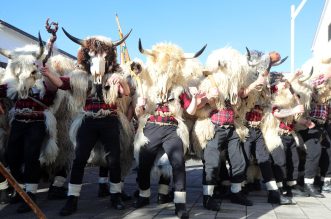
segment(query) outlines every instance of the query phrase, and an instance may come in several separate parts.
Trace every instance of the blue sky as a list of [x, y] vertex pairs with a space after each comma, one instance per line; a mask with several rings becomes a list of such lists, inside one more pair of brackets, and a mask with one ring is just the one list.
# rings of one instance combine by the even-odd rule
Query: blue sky
[[[293, 3], [297, 7], [302, 0], [184, 0], [116, 0], [71, 1], [67, 0], [35, 0], [23, 1], [8, 0], [1, 2], [0, 19], [36, 36], [40, 29], [44, 41], [48, 39], [49, 35], [43, 27], [48, 16], [52, 21], [56, 21], [70, 33], [79, 38], [95, 35], [103, 35], [115, 39], [119, 38], [114, 14], [118, 13], [123, 32], [127, 32], [133, 27], [132, 35], [127, 39], [127, 45], [131, 58], [137, 57], [146, 60], [138, 51], [138, 39], [141, 38], [145, 48], [149, 48], [157, 42], [171, 42], [177, 44], [187, 52], [196, 52], [207, 42], [208, 46], [200, 59], [204, 64], [207, 56], [214, 50], [228, 45], [244, 53], [246, 46], [252, 49], [257, 49], [265, 52], [275, 50], [279, 51], [283, 57], [290, 55], [290, 7]], [[305, 61], [311, 57], [311, 48], [313, 40], [324, 4], [324, 0], [308, 0], [306, 4], [296, 19], [295, 37], [295, 68], [300, 67]], [[60, 48], [76, 56], [78, 46], [72, 42], [59, 30], [56, 44]], [[290, 71], [290, 59], [276, 70], [285, 71]]]

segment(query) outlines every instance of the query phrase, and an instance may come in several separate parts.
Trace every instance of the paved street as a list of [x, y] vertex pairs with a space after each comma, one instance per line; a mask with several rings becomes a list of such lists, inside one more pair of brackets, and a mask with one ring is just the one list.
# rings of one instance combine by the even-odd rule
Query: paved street
[[[285, 206], [267, 204], [266, 191], [252, 192], [248, 197], [254, 202], [253, 206], [249, 207], [233, 204], [228, 200], [220, 200], [221, 204], [221, 210], [216, 212], [205, 210], [202, 205], [202, 196], [201, 175], [202, 167], [200, 162], [189, 161], [187, 165], [187, 206], [190, 212], [190, 218], [204, 219], [217, 218], [230, 219], [239, 218], [288, 219], [286, 218], [296, 219], [302, 218], [331, 219], [331, 194], [326, 194], [326, 198], [322, 199], [310, 198], [294, 198], [298, 203], [297, 205]], [[122, 211], [115, 210], [110, 207], [109, 197], [105, 198], [98, 198], [97, 195], [98, 186], [97, 182], [98, 178], [98, 168], [92, 167], [87, 167], [85, 171], [84, 184], [78, 205], [78, 209], [77, 213], [65, 218], [114, 219], [120, 218], [127, 219], [148, 219], [152, 218], [175, 219], [174, 210], [174, 204], [169, 204], [157, 205], [156, 202], [157, 187], [155, 182], [153, 182], [151, 204], [147, 207], [137, 210], [132, 207], [133, 201], [126, 202], [127, 208]], [[53, 219], [63, 218], [57, 214], [66, 201], [51, 201], [47, 200], [47, 184], [42, 184], [37, 196], [37, 203], [48, 218]], [[0, 205], [0, 219], [36, 218], [33, 213], [16, 214], [17, 203], [16, 205]], [[125, 181], [125, 191], [130, 194], [133, 194], [137, 187], [135, 182], [136, 174], [134, 171]]]

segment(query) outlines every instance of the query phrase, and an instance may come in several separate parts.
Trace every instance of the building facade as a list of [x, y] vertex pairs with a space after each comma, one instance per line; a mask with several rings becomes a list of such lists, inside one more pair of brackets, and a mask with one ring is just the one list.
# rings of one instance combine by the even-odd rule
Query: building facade
[[[16, 48], [22, 47], [28, 44], [37, 44], [38, 42], [38, 38], [2, 20], [0, 20], [0, 48], [11, 50], [13, 50]], [[54, 49], [54, 55], [58, 54], [59, 53], [63, 55], [72, 59], [76, 59], [76, 57], [60, 49], [56, 49], [55, 51]], [[0, 67], [6, 68], [5, 67], [7, 62], [7, 58], [1, 55], [0, 56]], [[46, 42], [43, 43], [46, 45]]]
[[325, 48], [329, 48], [331, 53], [331, 4], [330, 0], [325, 0], [324, 8], [323, 9], [317, 29], [315, 35], [313, 42], [312, 49], [313, 56], [318, 55], [323, 49], [325, 52]]

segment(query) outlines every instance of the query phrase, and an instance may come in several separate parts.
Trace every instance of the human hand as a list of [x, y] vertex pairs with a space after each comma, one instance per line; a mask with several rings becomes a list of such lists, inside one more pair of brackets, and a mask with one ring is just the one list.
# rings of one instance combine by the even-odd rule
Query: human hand
[[147, 99], [143, 97], [138, 97], [137, 102], [137, 106], [140, 107], [145, 107], [147, 102]]
[[307, 126], [305, 127], [309, 127], [307, 128], [311, 129], [315, 127], [315, 123], [309, 120], [308, 120], [305, 125]]
[[304, 111], [304, 106], [300, 104], [301, 105], [297, 105], [297, 106], [293, 108], [293, 112], [297, 114], [305, 112]]
[[215, 88], [211, 88], [209, 92], [209, 97], [211, 98], [215, 98], [219, 97], [219, 93], [218, 88], [214, 87]]
[[50, 74], [49, 68], [46, 66], [45, 67], [41, 67], [40, 70], [41, 74], [44, 76], [48, 77]]

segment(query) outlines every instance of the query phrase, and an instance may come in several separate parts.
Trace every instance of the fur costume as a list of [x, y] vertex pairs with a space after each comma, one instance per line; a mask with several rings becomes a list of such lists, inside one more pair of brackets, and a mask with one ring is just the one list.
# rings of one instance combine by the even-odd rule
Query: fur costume
[[[86, 100], [88, 96], [93, 96], [97, 95], [97, 84], [101, 86], [103, 99], [106, 104], [114, 104], [118, 107], [116, 111], [118, 116], [120, 127], [120, 151], [121, 170], [122, 178], [126, 176], [131, 169], [133, 152], [132, 146], [133, 138], [133, 131], [127, 118], [126, 114], [130, 100], [125, 97], [121, 98], [120, 99], [116, 85], [106, 84], [109, 77], [117, 76], [125, 80], [126, 75], [117, 62], [115, 47], [119, 42], [112, 41], [108, 38], [101, 36], [97, 36], [89, 37], [84, 40], [80, 40], [72, 36], [65, 31], [66, 35], [73, 41], [81, 45], [77, 57], [77, 67], [69, 74], [71, 87], [68, 104], [69, 109], [73, 110], [75, 113], [70, 129], [69, 136], [75, 148], [76, 146], [76, 137], [83, 120], [87, 116], [97, 118], [109, 115], [111, 112], [107, 110], [100, 110], [97, 112], [85, 111], [83, 108]], [[107, 154], [100, 142], [98, 142], [91, 153], [89, 160], [89, 162], [98, 165], [107, 166], [106, 158]], [[105, 63], [99, 66], [94, 67], [91, 60], [91, 55], [98, 55], [98, 54], [106, 56], [104, 59]], [[105, 72], [104, 74], [97, 74], [98, 71]], [[127, 34], [123, 39], [125, 40], [129, 34]], [[96, 67], [100, 67], [93, 72]]]
[[240, 112], [241, 100], [238, 95], [240, 89], [247, 86], [248, 66], [246, 57], [241, 54], [236, 50], [231, 48], [223, 48], [214, 51], [208, 56], [206, 64], [209, 76], [204, 79], [203, 80], [200, 85], [199, 90], [208, 94], [213, 87], [217, 86], [220, 96], [216, 100], [216, 105], [212, 106], [208, 104], [200, 110], [198, 110], [196, 114], [198, 118], [194, 126], [192, 136], [193, 146], [196, 153], [201, 159], [202, 152], [208, 141], [214, 137], [214, 127], [209, 116], [212, 110], [225, 108], [225, 99], [229, 100], [235, 112], [236, 117], [235, 122], [236, 131], [243, 141], [248, 132], [247, 128], [244, 125], [243, 121], [245, 114]]
[[[279, 135], [281, 133], [281, 129], [279, 128], [280, 120], [274, 117], [271, 106], [272, 106], [276, 106], [280, 109], [288, 109], [293, 108], [298, 105], [294, 96], [290, 91], [291, 90], [282, 86], [277, 86], [277, 88], [272, 87], [272, 89], [275, 89], [272, 96], [271, 105], [267, 110], [268, 110], [264, 117], [262, 121], [261, 129], [263, 133], [264, 139], [268, 149], [271, 153], [276, 147], [282, 147], [282, 142]], [[307, 84], [300, 81], [296, 79], [291, 84], [296, 95], [302, 96], [302, 100], [301, 104], [307, 107], [309, 106], [311, 90]], [[273, 77], [280, 77], [271, 85], [273, 86], [277, 85], [279, 80], [284, 80], [284, 74], [272, 72]], [[292, 122], [300, 119], [302, 115], [298, 115], [294, 116], [289, 116], [285, 122]], [[296, 134], [293, 130], [292, 134], [295, 139], [298, 139]]]
[[[39, 46], [33, 45], [28, 45], [24, 47], [13, 50], [15, 51], [10, 52], [6, 50], [0, 49], [0, 53], [10, 59], [0, 84], [7, 84], [7, 97], [14, 100], [16, 97], [24, 99], [28, 98], [30, 89], [34, 87], [40, 90], [40, 97], [43, 97], [45, 93], [45, 88], [43, 84], [42, 76], [38, 69], [38, 62], [42, 58], [44, 50], [41, 44]], [[53, 105], [44, 111], [45, 118], [46, 132], [45, 142], [42, 147], [39, 160], [41, 164], [50, 165], [56, 160], [59, 150], [57, 143], [57, 131], [56, 127], [57, 123], [54, 114], [56, 109], [52, 107], [59, 105], [56, 103], [61, 101], [61, 97], [56, 97]], [[15, 109], [13, 108], [11, 114], [15, 114]]]
[[[68, 103], [69, 99], [65, 91], [58, 89], [57, 94], [58, 101], [55, 101], [56, 105], [53, 106], [55, 117], [57, 121], [58, 139], [59, 153], [56, 159], [54, 164], [49, 167], [49, 173], [51, 170], [51, 174], [56, 174], [56, 171], [60, 170], [61, 168], [65, 167], [67, 173], [69, 173], [72, 162], [74, 158], [74, 150], [71, 140], [70, 142], [69, 131], [70, 125], [72, 121], [72, 117], [74, 112], [68, 108]], [[62, 55], [55, 55], [48, 60], [47, 65], [49, 67], [50, 71], [55, 73], [59, 76], [66, 76], [73, 70], [75, 65], [73, 60], [65, 57]]]
[[141, 146], [145, 145], [149, 140], [143, 135], [143, 129], [149, 117], [155, 110], [158, 102], [166, 101], [168, 97], [173, 97], [175, 101], [171, 101], [169, 104], [169, 110], [178, 122], [177, 134], [183, 140], [184, 154], [185, 154], [189, 146], [189, 133], [187, 127], [184, 122], [183, 115], [183, 111], [180, 104], [179, 96], [184, 92], [185, 80], [183, 74], [183, 70], [185, 61], [184, 56], [184, 52], [176, 45], [168, 43], [161, 43], [154, 45], [150, 53], [155, 55], [148, 55], [146, 66], [146, 72], [149, 76], [145, 75], [153, 81], [150, 85], [148, 82], [144, 83], [144, 91], [148, 90], [149, 91], [147, 96], [145, 96], [147, 104], [145, 108], [145, 114], [139, 118], [139, 125], [134, 142], [135, 158], [138, 162], [138, 157]]
[[[0, 117], [0, 161], [3, 162], [5, 161], [4, 156], [6, 148], [6, 142], [8, 137], [9, 131], [9, 114], [8, 116], [9, 111], [12, 107], [13, 106], [13, 102], [8, 98], [2, 98], [0, 101], [1, 101], [1, 106], [3, 111], [4, 109], [4, 114], [1, 114]], [[4, 75], [5, 70], [6, 69], [0, 68], [0, 80], [1, 82]]]
[[[140, 51], [143, 53], [148, 55], [147, 63], [144, 67], [140, 75], [142, 88], [137, 92], [137, 96], [144, 97], [147, 99], [147, 106], [144, 115], [139, 118], [139, 124], [135, 140], [135, 157], [138, 162], [139, 148], [148, 142], [148, 139], [144, 136], [143, 131], [148, 118], [156, 110], [156, 104], [165, 101], [168, 97], [175, 98], [175, 101], [171, 101], [169, 104], [170, 113], [178, 121], [177, 135], [182, 139], [184, 148], [184, 155], [187, 154], [189, 147], [189, 130], [187, 126], [193, 126], [194, 118], [183, 111], [180, 104], [179, 96], [184, 92], [189, 93], [188, 86], [196, 86], [199, 82], [202, 75], [201, 65], [195, 57], [201, 54], [205, 47], [196, 54], [186, 54], [176, 45], [169, 43], [160, 43], [153, 46], [152, 50], [142, 51], [142, 47], [140, 43]], [[161, 150], [157, 156], [152, 171], [152, 175], [158, 178], [162, 175], [170, 179], [172, 175], [172, 169], [167, 154]], [[152, 89], [153, 92], [146, 93], [146, 91], [151, 91]], [[193, 59], [185, 57], [194, 57]]]

